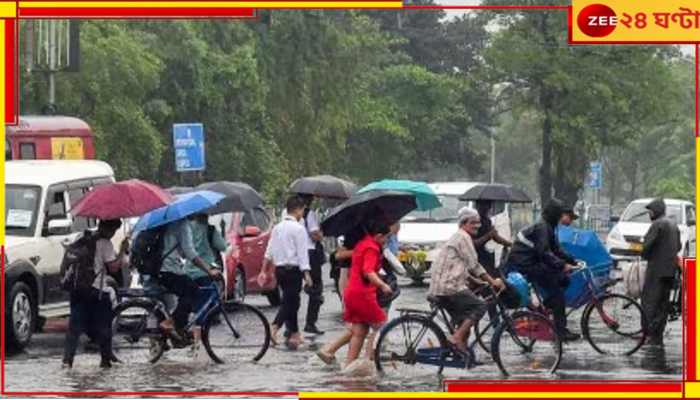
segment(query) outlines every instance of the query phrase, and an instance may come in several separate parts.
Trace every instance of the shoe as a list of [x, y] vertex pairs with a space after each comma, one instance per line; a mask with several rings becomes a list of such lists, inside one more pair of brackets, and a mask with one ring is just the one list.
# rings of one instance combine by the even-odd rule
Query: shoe
[[565, 342], [578, 341], [581, 337], [581, 335], [577, 333], [572, 332], [568, 329], [564, 329], [560, 334], [561, 340]]
[[309, 325], [311, 326], [307, 326], [304, 328], [304, 332], [318, 335], [322, 335], [326, 332], [320, 330], [314, 325]]
[[200, 348], [201, 350], [200, 344], [196, 343], [198, 344], [193, 344], [188, 353], [189, 357], [193, 359], [197, 359], [200, 353]]
[[337, 360], [335, 356], [330, 356], [325, 353], [321, 350], [320, 350], [316, 352], [316, 354], [325, 364], [330, 365], [337, 363]]
[[103, 359], [100, 364], [100, 368], [103, 369], [110, 369], [112, 368], [112, 364], [110, 360], [108, 359]]

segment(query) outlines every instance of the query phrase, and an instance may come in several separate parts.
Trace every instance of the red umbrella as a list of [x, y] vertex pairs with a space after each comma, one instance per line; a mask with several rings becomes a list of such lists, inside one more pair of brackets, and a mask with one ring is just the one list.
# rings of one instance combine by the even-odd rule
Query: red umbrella
[[128, 181], [106, 184], [98, 187], [81, 197], [73, 206], [70, 212], [74, 215], [95, 218], [103, 220], [137, 217], [153, 210], [170, 204], [173, 200], [173, 196], [163, 189], [155, 185], [139, 180], [133, 179]]

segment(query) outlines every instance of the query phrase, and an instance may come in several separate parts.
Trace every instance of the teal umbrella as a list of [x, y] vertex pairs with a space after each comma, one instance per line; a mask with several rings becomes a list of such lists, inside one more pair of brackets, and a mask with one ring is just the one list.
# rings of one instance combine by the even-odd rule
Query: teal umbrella
[[416, 202], [418, 206], [417, 211], [426, 211], [441, 207], [442, 205], [438, 197], [430, 186], [426, 183], [407, 180], [383, 180], [372, 183], [359, 190], [358, 193], [362, 193], [377, 190], [385, 190], [406, 192], [412, 194], [416, 197]]

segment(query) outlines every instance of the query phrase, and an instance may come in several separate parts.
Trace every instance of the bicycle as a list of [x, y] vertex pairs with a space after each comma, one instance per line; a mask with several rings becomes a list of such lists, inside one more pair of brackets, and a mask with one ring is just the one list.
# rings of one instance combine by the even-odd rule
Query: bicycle
[[[226, 360], [240, 355], [257, 363], [264, 356], [270, 345], [271, 335], [269, 322], [262, 312], [250, 305], [235, 300], [225, 301], [217, 284], [213, 283], [200, 289], [206, 301], [193, 312], [194, 316], [181, 332], [189, 332], [201, 317], [201, 342], [210, 358], [216, 363], [221, 364]], [[192, 342], [192, 337], [186, 337], [184, 342], [172, 338], [159, 328], [159, 323], [171, 316], [164, 298], [167, 292], [158, 285], [143, 289], [127, 289], [118, 291], [120, 298], [124, 300], [115, 309], [115, 316], [113, 322], [113, 351], [119, 360], [135, 351], [146, 350], [145, 361], [154, 364], [159, 361], [165, 351], [172, 347], [167, 343], [169, 338], [173, 348], [183, 348]], [[243, 322], [249, 318], [257, 322], [255, 332], [242, 334]]]
[[[644, 344], [647, 334], [644, 329], [645, 319], [641, 306], [636, 300], [626, 295], [610, 292], [610, 289], [623, 280], [620, 278], [612, 279], [608, 277], [596, 277], [586, 263], [580, 262], [572, 273], [581, 272], [584, 278], [584, 284], [573, 300], [568, 305], [567, 319], [575, 311], [583, 307], [580, 323], [582, 335], [597, 352], [604, 355], [631, 355], [637, 352]], [[530, 289], [536, 296], [539, 306], [531, 306], [530, 310], [550, 317], [552, 312], [544, 307], [542, 289], [530, 284]], [[485, 351], [490, 352], [490, 347], [484, 339], [488, 334], [481, 332], [480, 324], [484, 322], [480, 321], [475, 325], [475, 331], [483, 334], [477, 337], [482, 338], [479, 344]], [[633, 328], [623, 328], [623, 320], [632, 320]], [[618, 316], [617, 311], [628, 311], [628, 315]], [[483, 331], [487, 332], [491, 327], [490, 323]], [[630, 349], [621, 349], [629, 343]], [[610, 344], [610, 349], [606, 348]]]
[[[466, 349], [459, 349], [449, 342], [444, 329], [436, 322], [437, 318], [452, 336], [458, 326], [449, 318], [443, 298], [429, 296], [430, 311], [406, 308], [397, 309], [401, 315], [387, 323], [380, 331], [374, 353], [375, 365], [378, 372], [386, 375], [397, 370], [402, 363], [415, 369], [416, 365], [424, 365], [431, 369], [437, 366], [438, 374], [442, 373], [445, 367], [470, 369], [477, 366], [474, 350], [479, 338], [475, 339]], [[553, 324], [548, 318], [530, 311], [520, 310], [511, 314], [507, 312], [508, 306], [502, 299], [500, 292], [486, 297], [487, 302], [496, 301], [502, 321], [496, 329], [492, 343], [493, 358], [504, 376], [518, 375], [514, 360], [519, 358], [525, 360], [527, 373], [554, 373], [560, 364], [562, 352], [562, 342]], [[396, 342], [403, 342], [406, 346], [406, 350], [400, 353], [389, 348]], [[546, 343], [544, 354], [540, 355], [534, 351], [535, 344], [540, 342]], [[506, 346], [512, 342], [516, 344], [514, 354], [510, 355]], [[418, 326], [418, 332], [414, 337], [408, 329], [412, 324]], [[489, 284], [482, 283], [476, 293], [483, 294]], [[397, 372], [402, 377], [407, 377], [407, 372]]]

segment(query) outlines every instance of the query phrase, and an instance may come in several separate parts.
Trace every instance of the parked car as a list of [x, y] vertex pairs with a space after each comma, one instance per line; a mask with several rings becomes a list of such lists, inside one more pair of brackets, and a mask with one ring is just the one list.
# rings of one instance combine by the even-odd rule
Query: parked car
[[[413, 211], [402, 220], [398, 238], [401, 246], [404, 250], [399, 253], [399, 259], [404, 265], [408, 275], [414, 282], [419, 283], [429, 276], [431, 265], [440, 248], [458, 229], [457, 221], [459, 209], [465, 206], [475, 207], [473, 202], [460, 201], [458, 197], [474, 186], [480, 184], [477, 182], [442, 182], [429, 185], [439, 197], [442, 203], [442, 207], [428, 211]], [[495, 202], [491, 213], [494, 226], [502, 237], [509, 238], [511, 233], [509, 212], [506, 203]], [[501, 255], [502, 247], [492, 241], [486, 246], [495, 252], [495, 257], [497, 264]]]
[[[636, 250], [640, 245], [651, 224], [648, 212], [645, 207], [654, 199], [647, 198], [635, 200], [627, 206], [621, 217], [614, 217], [610, 220], [616, 223], [607, 237], [606, 246], [616, 264], [623, 261], [629, 261], [634, 259], [634, 255], [625, 254], [625, 251]], [[683, 246], [679, 255], [684, 257], [695, 256], [696, 237], [695, 226], [696, 222], [695, 205], [689, 201], [674, 199], [664, 199], [666, 206], [666, 212], [668, 216], [676, 221], [681, 233], [681, 242]]]
[[[92, 188], [102, 184], [114, 182], [114, 172], [108, 164], [97, 161], [12, 161], [6, 163], [6, 216], [6, 232], [4, 281], [5, 285], [5, 329], [6, 343], [14, 349], [24, 349], [36, 328], [40, 328], [45, 317], [69, 315], [68, 296], [60, 287], [59, 272], [64, 250], [63, 244], [75, 239], [80, 232], [96, 229], [97, 220], [73, 216], [68, 212], [75, 201]], [[123, 237], [119, 232], [113, 240], [116, 246]]]
[[271, 305], [280, 305], [280, 294], [278, 290], [268, 291], [261, 291], [256, 279], [262, 268], [265, 253], [273, 225], [271, 218], [263, 207], [257, 207], [243, 212], [236, 212], [210, 217], [210, 223], [215, 226], [220, 227], [223, 220], [226, 241], [231, 245], [231, 251], [225, 255], [226, 273], [225, 272], [227, 295], [243, 300], [248, 293], [261, 293], [267, 297]]

